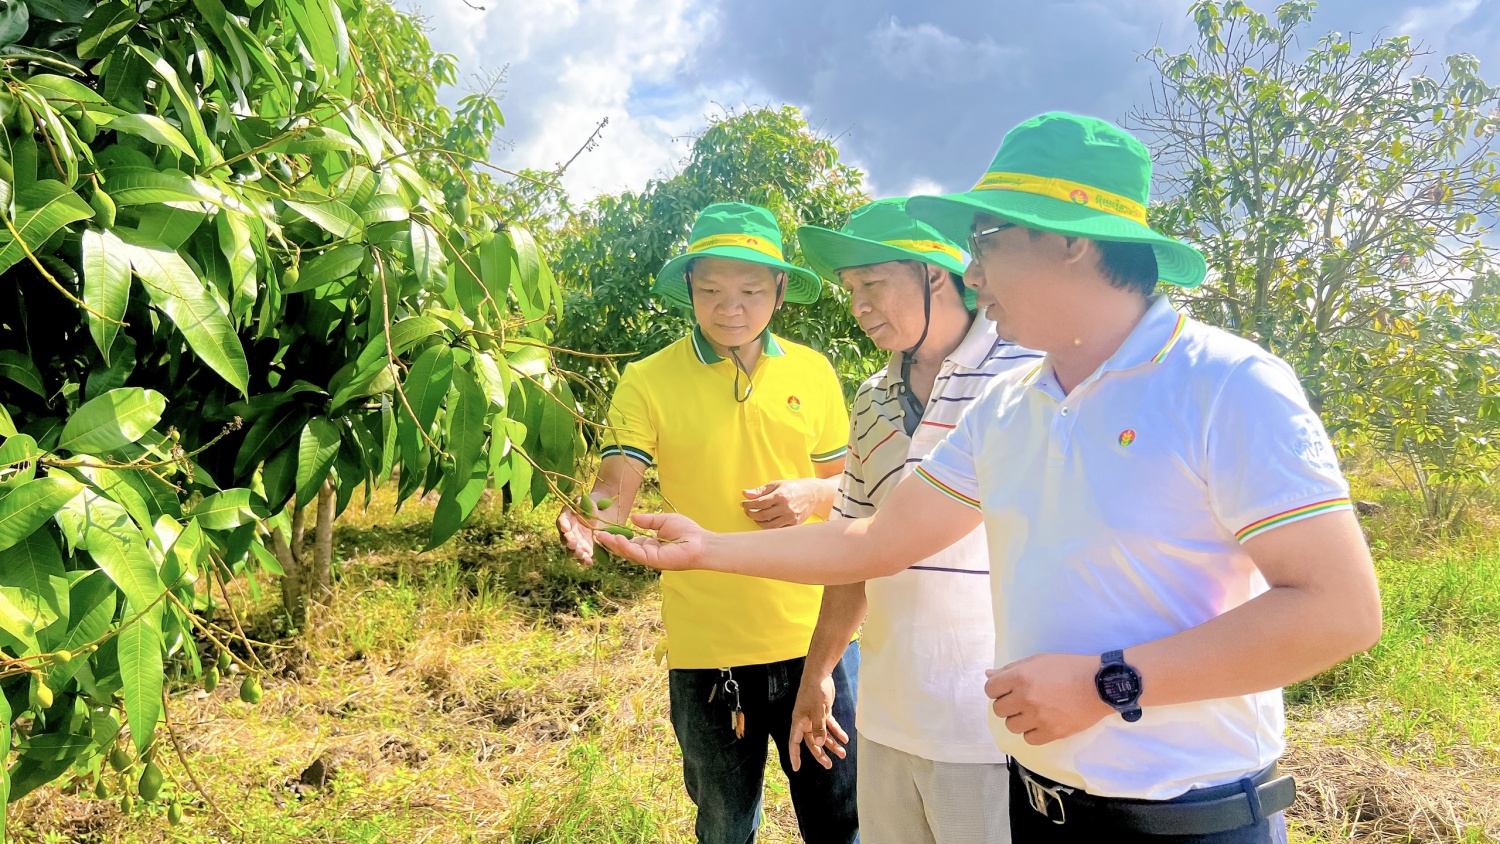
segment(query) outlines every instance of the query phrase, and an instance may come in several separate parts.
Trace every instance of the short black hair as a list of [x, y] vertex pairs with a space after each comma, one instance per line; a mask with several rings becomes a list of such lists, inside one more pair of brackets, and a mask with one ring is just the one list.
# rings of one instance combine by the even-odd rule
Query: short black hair
[[1136, 290], [1144, 296], [1152, 296], [1158, 282], [1159, 269], [1154, 250], [1149, 244], [1141, 243], [1095, 240], [1099, 253], [1099, 268], [1113, 287], [1129, 290]]

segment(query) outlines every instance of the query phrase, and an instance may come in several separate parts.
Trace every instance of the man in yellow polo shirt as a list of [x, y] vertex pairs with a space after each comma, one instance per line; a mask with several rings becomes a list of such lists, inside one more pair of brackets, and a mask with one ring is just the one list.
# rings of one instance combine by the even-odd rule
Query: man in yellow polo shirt
[[[563, 541], [581, 562], [593, 559], [592, 526], [626, 522], [646, 468], [655, 465], [667, 507], [717, 531], [734, 532], [789, 526], [828, 517], [847, 450], [848, 421], [840, 385], [830, 363], [816, 351], [771, 335], [768, 324], [782, 302], [813, 303], [822, 291], [818, 276], [783, 260], [779, 227], [766, 209], [738, 203], [709, 205], [695, 221], [687, 252], [664, 265], [652, 291], [663, 300], [691, 308], [697, 322], [691, 335], [626, 368], [615, 392], [592, 499], [613, 499], [591, 527], [566, 509], [558, 521]], [[768, 739], [776, 743], [805, 842], [843, 844], [858, 841], [854, 764], [791, 770], [788, 744], [793, 706], [821, 601], [822, 588], [716, 572], [672, 572], [662, 576], [672, 722], [681, 748], [686, 788], [698, 808], [697, 839], [706, 844], [744, 844], [753, 840], [758, 826]], [[858, 647], [854, 644], [834, 672], [836, 719], [853, 719]]]

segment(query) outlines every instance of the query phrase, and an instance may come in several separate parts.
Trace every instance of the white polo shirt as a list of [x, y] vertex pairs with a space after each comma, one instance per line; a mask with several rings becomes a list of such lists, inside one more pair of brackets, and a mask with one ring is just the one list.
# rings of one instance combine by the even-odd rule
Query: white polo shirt
[[[1021, 384], [999, 386], [980, 400], [917, 471], [934, 486], [982, 511], [990, 543], [996, 634], [995, 666], [1040, 653], [1096, 654], [1146, 643], [1202, 624], [1267, 591], [1267, 584], [1240, 543], [1252, 536], [1309, 516], [1350, 508], [1348, 489], [1322, 423], [1310, 407], [1292, 368], [1256, 345], [1180, 315], [1161, 296], [1116, 353], [1093, 375], [1064, 397], [1047, 362]], [[1113, 715], [1075, 736], [1033, 748], [991, 714], [990, 725], [996, 744], [1032, 771], [1100, 796], [1163, 800], [1193, 788], [1228, 783], [1276, 761], [1284, 749], [1282, 694], [1276, 691], [1147, 709], [1134, 725]]]
[[[862, 634], [857, 723], [862, 738], [929, 760], [956, 763], [999, 763], [1006, 759], [991, 740], [984, 715], [984, 674], [994, 655], [994, 622], [987, 580], [989, 573], [988, 547], [982, 526], [945, 550], [895, 575], [866, 582], [867, 612]], [[834, 513], [851, 519], [872, 516], [899, 482], [936, 447], [980, 396], [998, 381], [1018, 382], [1040, 362], [1042, 355], [998, 339], [993, 322], [977, 315], [961, 344], [943, 362], [915, 434], [907, 437], [899, 394], [902, 383], [899, 356], [860, 387], [852, 405], [850, 447]]]

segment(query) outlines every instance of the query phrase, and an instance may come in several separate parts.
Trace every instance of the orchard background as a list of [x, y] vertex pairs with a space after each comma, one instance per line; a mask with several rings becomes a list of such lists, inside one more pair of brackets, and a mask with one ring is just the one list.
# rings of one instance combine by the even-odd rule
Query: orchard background
[[[579, 571], [555, 545], [550, 526], [560, 502], [592, 471], [589, 450], [619, 367], [680, 337], [689, 323], [648, 297], [653, 271], [683, 247], [694, 213], [709, 202], [738, 198], [768, 206], [784, 224], [837, 225], [867, 197], [863, 177], [791, 107], [734, 109], [710, 117], [678, 170], [636, 191], [577, 203], [558, 186], [563, 169], [505, 172], [485, 161], [504, 119], [491, 88], [443, 107], [437, 93], [456, 81], [453, 58], [433, 52], [418, 22], [380, 0], [195, 0], [179, 2], [0, 0], [0, 524], [0, 741], [7, 836], [20, 841], [689, 841], [691, 821], [666, 712], [654, 575], [616, 563]], [[1489, 483], [1500, 458], [1500, 281], [1492, 235], [1500, 207], [1500, 97], [1469, 56], [1433, 57], [1399, 33], [1364, 43], [1313, 31], [1313, 3], [1287, 3], [1268, 13], [1206, 1], [1192, 7], [1200, 41], [1185, 53], [1148, 52], [1160, 85], [1124, 122], [1155, 147], [1161, 171], [1154, 222], [1204, 248], [1211, 280], [1182, 302], [1200, 318], [1250, 337], [1293, 362], [1339, 444], [1378, 557], [1388, 628], [1380, 646], [1290, 690], [1293, 767], [1304, 787], [1292, 819], [1298, 840], [1483, 841], [1500, 839], [1500, 498]], [[819, 305], [783, 311], [776, 330], [827, 353], [850, 389], [881, 363], [831, 284]], [[794, 840], [788, 799], [771, 779], [765, 839]]]

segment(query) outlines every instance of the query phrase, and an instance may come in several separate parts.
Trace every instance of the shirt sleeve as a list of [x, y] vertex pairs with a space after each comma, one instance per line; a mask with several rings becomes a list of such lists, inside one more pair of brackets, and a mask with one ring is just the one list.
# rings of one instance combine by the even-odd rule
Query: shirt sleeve
[[956, 426], [947, 436], [915, 469], [916, 475], [951, 498], [976, 509], [980, 509], [975, 456], [981, 433], [977, 428], [984, 420], [995, 418], [992, 397], [1001, 391], [990, 390], [985, 397], [977, 401], [963, 415]]
[[1210, 503], [1216, 518], [1241, 542], [1284, 525], [1324, 513], [1352, 509], [1348, 487], [1325, 427], [1308, 403], [1303, 389], [1291, 367], [1278, 359], [1255, 358], [1234, 369], [1207, 419], [1206, 466]]
[[870, 388], [868, 383], [861, 387], [854, 400], [848, 433], [848, 441], [851, 447], [848, 452], [844, 471], [840, 481], [837, 499], [833, 508], [834, 515], [852, 519], [865, 518], [874, 515], [876, 508], [871, 504], [864, 478], [865, 469], [861, 455], [852, 447], [855, 441], [856, 429], [868, 421], [862, 422], [872, 409]]
[[845, 457], [848, 450], [849, 420], [840, 383], [831, 365], [824, 360], [824, 375], [821, 388], [822, 398], [814, 441], [810, 456], [813, 463], [827, 463]]
[[608, 426], [601, 438], [601, 458], [617, 455], [633, 458], [648, 466], [652, 465], [657, 451], [658, 433], [656, 423], [643, 378], [635, 364], [626, 366], [612, 398], [608, 416]]

